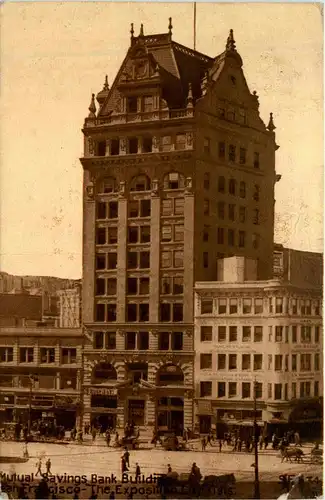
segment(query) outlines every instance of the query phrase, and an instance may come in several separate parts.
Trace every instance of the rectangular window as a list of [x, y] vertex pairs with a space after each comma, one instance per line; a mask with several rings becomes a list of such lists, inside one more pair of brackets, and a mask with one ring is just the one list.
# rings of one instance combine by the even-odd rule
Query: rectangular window
[[[136, 252], [129, 252], [127, 253], [128, 265], [128, 269], [134, 269], [138, 267], [138, 253]], [[110, 255], [109, 253], [108, 255]]]
[[72, 364], [76, 363], [76, 348], [62, 348], [61, 351], [61, 363], [64, 364]]
[[305, 315], [306, 310], [305, 305], [305, 300], [301, 299], [300, 302], [300, 309], [301, 315]]
[[171, 304], [169, 303], [164, 303], [160, 304], [160, 320], [163, 322], [169, 322], [171, 319]]
[[268, 357], [268, 370], [272, 370], [272, 359], [273, 359], [271, 354], [269, 354]]
[[172, 215], [173, 211], [173, 200], [171, 199], [165, 199], [163, 200], [162, 201], [162, 214], [163, 216], [167, 216]]
[[224, 220], [225, 216], [225, 203], [221, 201], [222, 202], [218, 202], [218, 215], [219, 219]]
[[96, 295], [105, 295], [105, 279], [103, 278], [97, 278], [96, 281]]
[[173, 294], [178, 295], [183, 294], [183, 278], [181, 277], [174, 277], [173, 280]]
[[225, 370], [226, 368], [226, 355], [224, 354], [218, 354], [218, 370]]
[[243, 181], [241, 181], [240, 184], [239, 193], [239, 195], [241, 198], [245, 198], [246, 196], [246, 183]]
[[94, 332], [93, 335], [93, 348], [96, 349], [103, 349], [104, 347], [104, 336], [103, 332]]
[[146, 243], [150, 242], [150, 226], [140, 226], [140, 242], [142, 243]]
[[172, 294], [172, 278], [170, 277], [163, 277], [161, 283], [161, 294], [163, 295], [167, 295]]
[[118, 202], [116, 201], [112, 201], [108, 203], [108, 218], [111, 219], [117, 219], [118, 217]]
[[211, 342], [212, 340], [212, 326], [201, 326], [200, 330], [200, 334], [201, 342]]
[[242, 206], [240, 206], [239, 209], [239, 222], [244, 223], [246, 220], [246, 207]]
[[106, 337], [106, 349], [111, 350], [115, 350], [116, 348], [116, 332], [106, 332], [105, 339]]
[[291, 302], [292, 314], [295, 315], [297, 314], [297, 299], [291, 299]]
[[237, 326], [230, 326], [229, 329], [229, 342], [237, 342]]
[[219, 300], [218, 298], [218, 314], [226, 314], [227, 310], [227, 299], [220, 298]]
[[162, 146], [162, 151], [170, 151], [171, 149], [172, 141], [171, 136], [163, 136], [161, 140]]
[[283, 340], [283, 326], [276, 326], [275, 329], [275, 342], [282, 342]]
[[96, 322], [104, 322], [105, 320], [105, 304], [99, 303], [97, 304], [96, 305]]
[[217, 243], [220, 244], [224, 244], [224, 228], [220, 228], [220, 226], [217, 230]]
[[268, 383], [268, 399], [272, 399], [272, 384], [270, 383]]
[[276, 307], [275, 312], [278, 314], [283, 313], [283, 298], [279, 297], [276, 297]]
[[116, 320], [116, 304], [110, 303], [108, 304], [107, 305], [107, 322], [115, 322]]
[[236, 370], [237, 368], [237, 355], [235, 354], [229, 354], [228, 357], [228, 364], [229, 370]]
[[[113, 139], [111, 140], [110, 151], [110, 155], [115, 156], [115, 155], [119, 155], [120, 149], [120, 140], [118, 139]], [[111, 192], [113, 191], [108, 191]]]
[[250, 342], [251, 340], [251, 326], [243, 326], [242, 329], [242, 341], [245, 342]]
[[234, 162], [236, 161], [236, 147], [233, 145], [229, 145], [228, 156], [229, 161]]
[[242, 370], [250, 370], [251, 368], [251, 355], [249, 354], [243, 354], [242, 357]]
[[311, 326], [301, 326], [301, 342], [304, 343], [311, 343]]
[[217, 390], [218, 392], [217, 396], [218, 398], [227, 396], [226, 395], [226, 386], [225, 382], [218, 382]]
[[127, 98], [127, 112], [130, 113], [136, 113], [138, 110], [138, 100], [137, 96], [131, 96]]
[[139, 306], [139, 321], [141, 322], [145, 322], [149, 321], [149, 304], [140, 303]]
[[255, 298], [254, 301], [254, 314], [259, 314], [263, 313], [263, 299], [261, 298]]
[[142, 153], [148, 153], [152, 152], [152, 146], [153, 144], [152, 137], [143, 137], [142, 142]]
[[203, 242], [208, 242], [209, 240], [209, 232], [210, 226], [205, 225], [203, 229]]
[[210, 138], [206, 137], [204, 139], [204, 153], [206, 154], [210, 154]]
[[219, 142], [218, 145], [218, 154], [220, 159], [224, 159], [225, 157], [225, 142]]
[[243, 314], [251, 314], [252, 310], [252, 299], [248, 298], [244, 298], [243, 301]]
[[209, 266], [209, 256], [208, 252], [203, 252], [203, 266], [204, 268], [208, 268]]
[[139, 279], [139, 294], [142, 295], [149, 295], [149, 278], [147, 277], [143, 277]]
[[298, 371], [297, 370], [297, 356], [296, 354], [292, 354], [291, 357], [291, 370], [294, 372]]
[[319, 383], [320, 382], [316, 381], [314, 383], [314, 397], [318, 397], [319, 395]]
[[259, 382], [257, 382], [254, 384], [255, 394], [256, 399], [261, 399], [263, 395], [263, 384]]
[[212, 367], [212, 354], [208, 353], [202, 353], [204, 354], [200, 354], [200, 369], [211, 369]]
[[204, 201], [203, 207], [203, 211], [204, 215], [209, 215], [209, 201], [210, 200], [206, 199]]
[[158, 349], [161, 350], [169, 350], [169, 342], [170, 336], [169, 332], [159, 332], [158, 343]]
[[184, 226], [182, 225], [175, 225], [174, 228], [174, 241], [180, 242], [184, 241]]
[[183, 349], [183, 332], [172, 332], [171, 335], [171, 349], [174, 350], [179, 351]]
[[282, 369], [283, 362], [282, 364], [283, 356], [281, 355], [276, 354], [275, 357], [275, 371], [282, 371], [283, 367]]
[[320, 357], [319, 353], [315, 353], [314, 358], [314, 369], [315, 371], [319, 371], [320, 369]]
[[253, 233], [252, 236], [252, 245], [254, 249], [258, 249], [260, 244], [260, 235], [256, 233]]
[[297, 387], [296, 383], [292, 383], [291, 388], [291, 394], [293, 399], [295, 399], [297, 396]]
[[254, 326], [254, 342], [262, 342], [263, 340], [263, 327], [261, 326]]
[[203, 186], [205, 190], [209, 190], [210, 186], [210, 173], [206, 172], [204, 175], [204, 177]]
[[282, 384], [275, 384], [275, 397], [274, 395], [275, 400], [281, 400], [282, 398]]
[[229, 303], [229, 310], [230, 314], [237, 314], [238, 310], [238, 300], [235, 298], [230, 298]]
[[245, 231], [239, 231], [239, 246], [240, 248], [244, 248], [245, 246], [245, 239], [246, 235]]
[[183, 255], [183, 251], [175, 251], [174, 254], [174, 266], [175, 268], [179, 268], [184, 266], [184, 261], [183, 263], [184, 258]]
[[172, 241], [172, 226], [168, 225], [169, 226], [163, 225], [162, 228], [162, 236], [161, 238], [162, 242], [168, 242]]
[[106, 293], [108, 296], [115, 295], [116, 295], [117, 286], [117, 282], [116, 278], [108, 278], [106, 282], [107, 288]]
[[175, 198], [174, 201], [174, 214], [177, 215], [183, 215], [184, 213], [184, 198]]
[[140, 216], [143, 217], [150, 217], [151, 213], [151, 200], [140, 200]]
[[320, 314], [320, 301], [316, 300], [318, 301], [315, 301], [314, 306], [314, 314], [317, 316], [321, 315]]
[[258, 152], [254, 152], [254, 168], [258, 169], [259, 167], [260, 169], [260, 159], [259, 154]]
[[140, 260], [139, 264], [140, 269], [149, 269], [150, 267], [150, 252], [146, 252], [144, 251], [145, 252], [140, 252]]
[[138, 200], [130, 200], [128, 204], [128, 217], [131, 218], [137, 218], [139, 215], [139, 205]]
[[145, 331], [140, 331], [142, 332], [138, 332], [138, 349], [143, 351], [144, 350], [148, 350], [149, 348], [149, 332]]
[[145, 112], [149, 112], [153, 111], [153, 96], [144, 96], [143, 99], [143, 111]]
[[131, 154], [137, 154], [138, 152], [139, 145], [139, 141], [137, 137], [132, 137], [128, 139], [128, 153]]
[[96, 257], [96, 270], [101, 270], [106, 269], [106, 255], [104, 254], [97, 254]]
[[248, 382], [243, 382], [242, 385], [242, 397], [243, 399], [248, 398], [250, 398], [251, 394], [251, 384]]
[[179, 303], [174, 303], [173, 306], [173, 321], [176, 322], [182, 322], [183, 320], [183, 304]]
[[319, 343], [320, 337], [320, 328], [319, 326], [315, 326], [315, 343]]
[[228, 245], [230, 246], [234, 246], [235, 242], [235, 234], [233, 229], [228, 229]]
[[235, 205], [233, 204], [229, 204], [228, 207], [228, 216], [230, 221], [234, 221], [235, 219]]
[[0, 362], [3, 363], [12, 362], [13, 360], [13, 348], [11, 347], [0, 347]]
[[253, 197], [254, 201], [259, 201], [260, 199], [260, 186], [256, 184], [254, 186]]
[[135, 350], [136, 348], [136, 332], [126, 332], [125, 337], [125, 349], [128, 350]]
[[107, 206], [106, 202], [97, 202], [97, 219], [106, 219], [106, 212]]
[[260, 221], [259, 223], [259, 211], [258, 209], [254, 209], [253, 212], [253, 224], [255, 225], [259, 225]]
[[226, 340], [226, 326], [218, 326], [218, 342], [225, 342]]
[[200, 382], [200, 397], [205, 397], [212, 396], [212, 382], [210, 381], [203, 381], [205, 382]]
[[271, 326], [269, 326], [269, 331], [268, 338], [269, 342], [272, 342], [273, 340], [273, 327]]
[[108, 243], [111, 244], [117, 244], [118, 236], [117, 227], [108, 227], [107, 229], [108, 239]]
[[49, 364], [55, 362], [55, 348], [41, 348], [40, 351], [40, 362]]
[[213, 300], [211, 299], [202, 299], [201, 302], [201, 314], [212, 314], [213, 310]]
[[177, 134], [176, 137], [176, 142], [175, 149], [177, 150], [181, 150], [185, 149], [186, 145], [186, 135], [184, 134]]
[[225, 193], [226, 184], [225, 182], [225, 178], [223, 176], [219, 176], [218, 179], [218, 192], [221, 193]]
[[240, 148], [240, 164], [245, 164], [246, 162], [246, 149], [244, 148]]
[[262, 364], [263, 358], [262, 354], [254, 354], [254, 371], [258, 370], [262, 370]]
[[237, 383], [235, 382], [229, 382], [228, 385], [228, 394], [229, 398], [234, 397], [236, 397], [237, 393]]
[[161, 264], [162, 268], [168, 268], [172, 267], [172, 252], [168, 251], [166, 251], [161, 253]]
[[101, 228], [101, 227], [96, 229], [96, 244], [99, 245], [105, 245], [106, 243], [106, 228]]
[[297, 343], [297, 327], [298, 326], [294, 325], [292, 327], [292, 343]]

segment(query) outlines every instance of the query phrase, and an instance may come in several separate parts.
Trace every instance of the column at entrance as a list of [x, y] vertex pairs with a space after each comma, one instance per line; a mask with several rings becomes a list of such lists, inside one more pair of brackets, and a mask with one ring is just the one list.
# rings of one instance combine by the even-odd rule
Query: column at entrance
[[124, 430], [125, 426], [125, 409], [126, 399], [120, 394], [118, 394], [117, 403], [117, 415], [116, 426], [119, 431]]
[[188, 428], [192, 429], [193, 425], [193, 400], [188, 393], [185, 393], [184, 398], [184, 428]]
[[152, 428], [152, 430], [155, 428], [156, 424], [156, 399], [155, 395], [154, 395], [149, 394], [147, 398], [146, 405], [146, 424], [147, 428]]
[[91, 397], [90, 393], [86, 393], [84, 392], [82, 400], [83, 404], [83, 411], [82, 418], [79, 419], [80, 423], [80, 427], [82, 424], [83, 428], [86, 424], [91, 424], [91, 409], [90, 411], [91, 405]]

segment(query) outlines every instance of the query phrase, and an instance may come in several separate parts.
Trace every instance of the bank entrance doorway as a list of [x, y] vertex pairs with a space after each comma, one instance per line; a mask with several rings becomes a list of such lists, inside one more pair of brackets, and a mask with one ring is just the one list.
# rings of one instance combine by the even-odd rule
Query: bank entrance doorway
[[128, 423], [132, 424], [136, 426], [143, 426], [145, 423], [145, 400], [141, 399], [129, 399], [128, 402]]
[[99, 415], [93, 415], [91, 421], [91, 426], [96, 428], [102, 432], [104, 432], [108, 429], [115, 429], [116, 427], [116, 415], [114, 414], [103, 414]]
[[159, 399], [158, 403], [157, 412], [157, 425], [159, 434], [169, 433], [172, 432], [179, 436], [183, 435], [184, 425], [184, 419], [183, 398], [174, 398], [164, 397]]

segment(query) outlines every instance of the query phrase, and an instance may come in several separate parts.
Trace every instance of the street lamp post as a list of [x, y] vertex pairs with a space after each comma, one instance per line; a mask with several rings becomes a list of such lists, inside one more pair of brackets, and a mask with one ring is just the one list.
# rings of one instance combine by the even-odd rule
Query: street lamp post
[[255, 379], [254, 384], [254, 452], [255, 456], [254, 469], [255, 474], [254, 487], [254, 498], [259, 500], [260, 498], [260, 490], [259, 478], [258, 455], [258, 436], [257, 413], [257, 399], [256, 395], [257, 387], [257, 383]]
[[30, 435], [31, 427], [31, 420], [32, 402], [33, 386], [34, 382], [38, 379], [35, 376], [31, 375], [29, 377], [29, 403], [28, 422], [28, 436]]

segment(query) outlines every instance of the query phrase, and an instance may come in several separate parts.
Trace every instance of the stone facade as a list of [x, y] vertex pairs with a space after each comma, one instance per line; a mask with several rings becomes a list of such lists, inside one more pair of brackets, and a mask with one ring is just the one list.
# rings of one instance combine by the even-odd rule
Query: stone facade
[[171, 33], [135, 37], [132, 30], [130, 49], [110, 89], [106, 79], [103, 90], [97, 95], [98, 111], [93, 94], [84, 126], [84, 155], [81, 161], [84, 171], [83, 234], [83, 323], [85, 330], [84, 421], [96, 420], [103, 425], [124, 426], [126, 420], [135, 419], [139, 426], [151, 427], [163, 432], [169, 430], [180, 432], [186, 427], [193, 428], [194, 352], [194, 331], [193, 290], [195, 281], [217, 279], [217, 257], [236, 253], [259, 259], [259, 275], [265, 278], [271, 277], [274, 215], [275, 153], [277, 148], [272, 117], [267, 128], [259, 117], [257, 95], [249, 92], [231, 31], [224, 51], [215, 59], [173, 42]]

